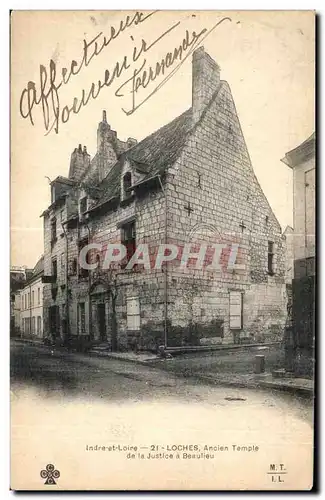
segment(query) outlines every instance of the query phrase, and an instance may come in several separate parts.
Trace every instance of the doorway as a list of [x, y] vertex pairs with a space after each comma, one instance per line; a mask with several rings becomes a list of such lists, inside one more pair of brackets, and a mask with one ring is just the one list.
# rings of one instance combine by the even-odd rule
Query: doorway
[[49, 327], [50, 333], [54, 339], [58, 337], [60, 337], [60, 314], [59, 307], [57, 306], [50, 306], [49, 309]]
[[97, 309], [98, 325], [99, 337], [101, 341], [105, 341], [107, 340], [106, 329], [105, 307], [105, 303], [99, 303], [101, 304], [97, 304]]

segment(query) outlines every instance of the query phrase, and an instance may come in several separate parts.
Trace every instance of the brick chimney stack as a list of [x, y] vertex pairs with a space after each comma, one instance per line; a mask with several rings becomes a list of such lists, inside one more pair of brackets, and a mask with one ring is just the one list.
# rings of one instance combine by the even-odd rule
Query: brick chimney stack
[[192, 104], [193, 122], [196, 123], [200, 118], [204, 110], [210, 101], [220, 84], [220, 68], [216, 62], [204, 51], [203, 45], [194, 51], [192, 61]]

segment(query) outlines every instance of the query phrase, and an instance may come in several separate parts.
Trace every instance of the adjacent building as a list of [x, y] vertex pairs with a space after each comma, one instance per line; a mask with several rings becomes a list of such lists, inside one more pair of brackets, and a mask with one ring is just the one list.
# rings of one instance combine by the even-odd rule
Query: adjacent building
[[26, 282], [32, 274], [32, 269], [28, 269], [27, 266], [11, 266], [10, 271], [10, 333], [13, 337], [20, 334], [20, 290], [25, 286]]
[[37, 263], [33, 270], [32, 274], [19, 294], [20, 310], [20, 331], [22, 337], [35, 337], [42, 338], [43, 334], [43, 284], [42, 280], [44, 271], [44, 257], [42, 256]]
[[315, 148], [315, 132], [310, 137], [297, 147], [286, 154], [282, 161], [293, 170], [293, 209], [294, 231], [293, 244], [294, 266], [294, 275], [292, 284], [293, 292], [293, 307], [292, 311], [293, 323], [293, 334], [296, 353], [296, 370], [300, 373], [312, 373], [313, 367], [315, 332], [315, 254], [316, 250], [315, 241], [315, 222], [316, 204], [315, 199], [316, 177]]
[[[193, 53], [192, 106], [182, 114], [138, 143], [135, 139], [120, 140], [108, 122], [105, 110], [97, 130], [97, 151], [91, 159], [86, 147], [80, 145], [72, 152], [68, 177], [58, 176], [51, 184], [51, 204], [44, 212], [44, 334], [64, 339], [83, 337], [95, 342], [106, 342], [115, 350], [133, 347], [154, 348], [162, 344], [170, 346], [177, 345], [267, 341], [281, 338], [286, 318], [285, 255], [281, 228], [256, 178], [242, 132], [231, 90], [227, 82], [220, 79], [220, 67], [201, 47]], [[220, 273], [191, 265], [183, 268], [179, 265], [184, 247], [198, 253], [203, 244], [224, 244], [220, 259], [223, 265]], [[168, 262], [158, 269], [150, 265], [149, 269], [139, 263], [130, 270], [125, 267], [142, 243], [149, 245], [150, 263], [155, 260], [160, 244], [176, 244], [180, 250], [174, 262]], [[127, 249], [125, 260], [104, 271], [105, 247], [113, 243], [123, 243]], [[98, 263], [97, 270], [86, 270], [80, 264], [80, 252], [88, 243], [102, 244], [103, 250], [87, 254], [89, 263]], [[236, 259], [231, 262], [233, 245], [238, 247]]]

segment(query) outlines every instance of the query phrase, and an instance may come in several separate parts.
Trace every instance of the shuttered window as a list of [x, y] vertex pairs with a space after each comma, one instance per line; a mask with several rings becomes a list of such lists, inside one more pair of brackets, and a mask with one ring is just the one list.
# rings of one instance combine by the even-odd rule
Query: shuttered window
[[140, 330], [140, 308], [139, 301], [138, 297], [131, 297], [127, 299], [127, 329], [130, 330]]
[[242, 329], [243, 305], [243, 297], [241, 292], [237, 291], [230, 291], [229, 294], [230, 305], [229, 309], [230, 323], [230, 329]]

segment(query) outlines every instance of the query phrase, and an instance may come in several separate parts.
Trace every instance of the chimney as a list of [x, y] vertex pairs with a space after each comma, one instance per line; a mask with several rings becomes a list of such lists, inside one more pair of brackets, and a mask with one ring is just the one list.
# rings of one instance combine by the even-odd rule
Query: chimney
[[79, 181], [84, 174], [87, 170], [90, 165], [90, 156], [87, 152], [86, 145], [82, 150], [82, 146], [80, 143], [77, 149], [76, 147], [71, 155], [70, 167], [69, 172], [69, 179]]
[[192, 61], [192, 114], [194, 123], [196, 123], [200, 118], [204, 110], [210, 101], [220, 84], [220, 68], [216, 62], [204, 51], [204, 47], [203, 46], [194, 51]]
[[97, 151], [98, 179], [101, 180], [106, 176], [111, 168], [115, 163], [117, 159], [118, 145], [117, 135], [116, 131], [112, 130], [110, 125], [107, 122], [107, 117], [106, 112], [107, 111], [103, 110], [102, 115], [102, 121], [99, 123], [97, 131]]
[[97, 149], [98, 153], [103, 147], [103, 144], [107, 141], [108, 141], [111, 135], [111, 128], [107, 121], [106, 111], [104, 110], [103, 109], [102, 116], [102, 121], [100, 122], [99, 123], [97, 131]]
[[130, 148], [136, 145], [137, 144], [137, 140], [133, 138], [130, 138], [130, 136], [127, 140], [127, 147]]

